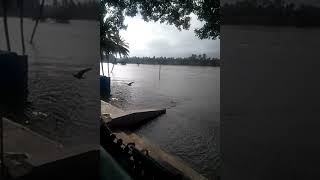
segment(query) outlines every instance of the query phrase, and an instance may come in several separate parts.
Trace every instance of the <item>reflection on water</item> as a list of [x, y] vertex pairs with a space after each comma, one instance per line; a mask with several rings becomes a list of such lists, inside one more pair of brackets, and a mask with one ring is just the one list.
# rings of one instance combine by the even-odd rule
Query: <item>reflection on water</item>
[[[124, 109], [159, 108], [167, 107], [167, 113], [159, 118], [143, 126], [135, 132], [140, 135], [147, 138], [167, 151], [177, 155], [194, 168], [208, 177], [214, 176], [214, 171], [221, 162], [219, 155], [219, 136], [220, 104], [220, 69], [216, 67], [169, 66], [162, 66], [159, 79], [159, 65], [143, 65], [129, 64], [127, 65], [115, 65], [113, 72], [110, 74], [112, 82], [111, 92], [112, 94], [111, 102], [115, 105]], [[134, 82], [132, 86], [128, 86], [128, 82]]]
[[[99, 32], [98, 23], [87, 21], [73, 21], [69, 24], [40, 23], [35, 36], [33, 46], [26, 42], [26, 54], [29, 55], [29, 104], [22, 113], [15, 112], [17, 117], [15, 121], [26, 124], [32, 129], [46, 136], [61, 142], [65, 145], [74, 145], [88, 143], [93, 143], [97, 144], [99, 140], [98, 123], [98, 117], [100, 112], [98, 71], [99, 45]], [[9, 18], [10, 39], [13, 51], [21, 53], [19, 25], [19, 20], [15, 18]], [[80, 80], [74, 78], [72, 74], [80, 70], [89, 67], [94, 69], [86, 74], [86, 79]], [[25, 33], [26, 41], [29, 40], [34, 23], [30, 19], [25, 19]], [[0, 41], [0, 49], [5, 49], [5, 41]], [[0, 32], [3, 32], [3, 27], [0, 22]]]

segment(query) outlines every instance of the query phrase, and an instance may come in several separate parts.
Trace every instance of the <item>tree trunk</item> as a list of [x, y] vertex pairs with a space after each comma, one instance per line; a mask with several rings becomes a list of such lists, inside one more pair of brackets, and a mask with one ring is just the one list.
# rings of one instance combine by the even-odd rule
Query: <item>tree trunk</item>
[[109, 52], [106, 56], [107, 60], [107, 67], [108, 73], [108, 77], [110, 77], [109, 68]]
[[25, 49], [24, 34], [23, 20], [24, 12], [24, 0], [19, 0], [20, 16], [20, 28], [21, 36], [22, 50], [22, 54], [25, 55]]
[[8, 26], [7, 19], [7, 0], [2, 0], [3, 10], [3, 17], [4, 27], [6, 40], [7, 46], [7, 50], [10, 51], [11, 51], [10, 41], [9, 36]]
[[103, 61], [103, 54], [101, 50], [100, 53], [100, 61], [102, 72], [103, 77], [104, 76], [104, 72]]
[[39, 13], [38, 17], [37, 17], [35, 25], [33, 29], [32, 35], [29, 43], [32, 44], [33, 39], [38, 25], [40, 18], [41, 18], [44, 5], [44, 0], [42, 0]]

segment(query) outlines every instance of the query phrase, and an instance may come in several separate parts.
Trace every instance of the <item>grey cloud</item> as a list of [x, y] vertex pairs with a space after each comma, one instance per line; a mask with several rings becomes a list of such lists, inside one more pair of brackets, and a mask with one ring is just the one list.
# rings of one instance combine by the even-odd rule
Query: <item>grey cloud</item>
[[[155, 56], [178, 57], [187, 57], [192, 55], [190, 54], [201, 54], [206, 53], [208, 57], [220, 57], [220, 40], [200, 40], [195, 34], [194, 29], [197, 27], [201, 27], [201, 23], [194, 16], [192, 22], [190, 29], [186, 30], [178, 31], [174, 26], [166, 25], [155, 23], [149, 26], [151, 30], [154, 35], [151, 39], [146, 39], [149, 37], [144, 37], [147, 42], [143, 50], [135, 47], [130, 48], [130, 56]], [[129, 42], [130, 46], [134, 46], [135, 42]], [[135, 17], [134, 20], [140, 19], [140, 17]], [[128, 25], [130, 28], [130, 23]]]

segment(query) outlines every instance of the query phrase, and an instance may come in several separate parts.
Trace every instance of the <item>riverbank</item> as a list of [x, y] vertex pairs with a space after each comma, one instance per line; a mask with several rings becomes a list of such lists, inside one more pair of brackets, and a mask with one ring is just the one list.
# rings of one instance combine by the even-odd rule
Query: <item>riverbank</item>
[[[158, 162], [163, 165], [169, 165], [177, 169], [183, 173], [183, 175], [187, 177], [192, 180], [206, 180], [206, 178], [201, 175], [180, 159], [172, 154], [166, 152], [159, 147], [151, 143], [145, 138], [141, 137], [134, 133], [130, 131], [130, 127], [125, 130], [122, 127], [122, 130], [115, 130], [114, 135], [115, 133], [116, 137], [122, 139], [123, 143], [126, 144], [131, 143], [135, 143], [136, 148], [141, 151], [146, 149], [149, 153], [149, 156], [156, 160]], [[113, 121], [117, 121], [120, 116], [124, 117], [123, 121], [136, 121], [137, 118], [142, 119], [138, 116], [147, 116], [147, 114], [154, 115], [153, 111], [147, 110], [145, 111], [141, 110], [137, 111], [124, 111], [108, 103], [101, 101], [101, 112], [102, 116], [106, 116], [108, 118], [103, 121], [109, 123]], [[133, 112], [137, 115], [134, 117], [128, 117], [127, 114], [131, 114]], [[152, 119], [157, 116], [150, 117], [149, 120], [153, 120]]]
[[[154, 108], [167, 108], [167, 113], [135, 130], [135, 134], [148, 139], [162, 148], [167, 152], [174, 154], [193, 167], [198, 172], [202, 174], [209, 179], [213, 179], [216, 175], [217, 170], [221, 164], [220, 142], [220, 67], [192, 66], [173, 66], [169, 65], [161, 66], [160, 79], [159, 78], [159, 66], [155, 65], [141, 65], [128, 64], [126, 65], [115, 65], [113, 70], [110, 74], [111, 80], [111, 94], [110, 103], [124, 110]], [[127, 86], [129, 82], [134, 82], [131, 86]]]
[[[207, 58], [205, 54], [197, 56], [198, 55], [193, 55], [190, 57], [180, 57], [176, 58], [170, 57], [133, 57], [121, 58], [109, 57], [109, 62], [114, 64], [118, 63], [123, 64], [139, 64], [160, 65], [177, 65], [198, 66], [212, 66], [217, 67], [221, 65], [221, 62], [219, 58]], [[105, 58], [104, 62], [107, 63], [107, 61]]]

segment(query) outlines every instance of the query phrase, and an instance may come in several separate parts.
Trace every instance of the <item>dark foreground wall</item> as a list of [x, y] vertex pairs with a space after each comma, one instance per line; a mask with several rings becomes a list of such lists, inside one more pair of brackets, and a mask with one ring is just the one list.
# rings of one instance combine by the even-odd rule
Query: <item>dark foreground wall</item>
[[74, 180], [83, 179], [94, 180], [99, 179], [99, 166], [100, 154], [99, 150], [95, 150], [75, 156], [43, 165], [39, 167], [34, 168], [31, 173], [19, 179], [27, 180], [44, 179], [48, 180], [49, 179], [59, 180], [66, 179], [76, 179]]

